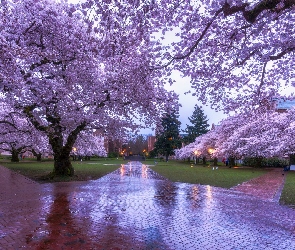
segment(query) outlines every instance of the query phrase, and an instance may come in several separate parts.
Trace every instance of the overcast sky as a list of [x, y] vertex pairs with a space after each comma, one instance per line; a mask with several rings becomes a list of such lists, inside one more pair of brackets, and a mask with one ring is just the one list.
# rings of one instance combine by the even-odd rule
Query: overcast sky
[[[173, 78], [176, 82], [171, 87], [168, 83], [165, 89], [170, 90], [174, 90], [179, 96], [179, 101], [182, 106], [179, 111], [179, 120], [181, 123], [181, 128], [183, 131], [186, 127], [186, 123], [190, 125], [188, 118], [193, 114], [195, 103], [202, 107], [202, 108], [209, 121], [210, 128], [213, 123], [217, 124], [223, 119], [227, 117], [226, 115], [221, 112], [217, 112], [211, 109], [210, 107], [202, 105], [198, 100], [198, 98], [189, 94], [183, 94], [191, 89], [191, 85], [188, 78], [182, 78], [179, 72], [174, 72]], [[144, 129], [139, 132], [145, 134], [153, 134], [154, 136], [154, 131], [150, 129]]]
[[[202, 107], [206, 116], [208, 117], [210, 126], [212, 125], [212, 123], [216, 124], [227, 116], [221, 112], [217, 112], [213, 110], [208, 106], [206, 106], [202, 105], [198, 98], [195, 96], [190, 95], [192, 94], [183, 94], [186, 92], [190, 90], [191, 90], [191, 85], [189, 81], [189, 78], [182, 78], [178, 72], [174, 72], [173, 78], [177, 81], [171, 86], [166, 86], [167, 90], [174, 90], [179, 96], [179, 102], [181, 103], [182, 107], [180, 107], [179, 114], [179, 119], [182, 124], [181, 123], [181, 128], [184, 129], [186, 128], [186, 124], [190, 124], [188, 119], [192, 114], [193, 113], [195, 104], [197, 104]], [[194, 91], [193, 89], [192, 92]]]

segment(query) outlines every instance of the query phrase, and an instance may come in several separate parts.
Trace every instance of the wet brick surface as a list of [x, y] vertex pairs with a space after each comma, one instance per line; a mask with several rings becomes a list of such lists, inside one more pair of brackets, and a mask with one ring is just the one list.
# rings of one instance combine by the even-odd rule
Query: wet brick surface
[[171, 182], [160, 176], [146, 166], [135, 162], [123, 166], [114, 172], [94, 181], [69, 183], [38, 184], [0, 166], [1, 181], [0, 186], [0, 249], [178, 249], [258, 249], [295, 249], [295, 210], [284, 206], [280, 206], [275, 199], [268, 197], [259, 197], [242, 190], [243, 185], [249, 187], [249, 183], [241, 184], [238, 191], [237, 187], [229, 190], [215, 187]]
[[278, 168], [277, 169], [273, 169], [266, 174], [263, 175], [257, 178], [255, 178], [247, 182], [245, 182], [231, 189], [243, 192], [252, 195], [261, 199], [272, 201], [273, 200], [278, 202], [281, 190], [282, 190], [285, 179], [285, 174], [282, 169]]

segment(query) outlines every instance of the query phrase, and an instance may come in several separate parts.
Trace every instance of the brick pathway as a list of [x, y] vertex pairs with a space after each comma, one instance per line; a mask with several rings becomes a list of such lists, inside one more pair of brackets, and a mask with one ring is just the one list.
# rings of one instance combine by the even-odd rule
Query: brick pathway
[[243, 183], [232, 188], [232, 190], [240, 191], [247, 194], [252, 195], [261, 199], [266, 200], [279, 202], [280, 194], [282, 190], [285, 180], [285, 175], [283, 171], [284, 170], [277, 168], [279, 169], [273, 169], [266, 174], [263, 175], [259, 177]]
[[225, 249], [258, 249], [295, 249], [295, 210], [278, 204], [272, 200], [262, 199], [239, 191], [205, 186], [170, 182], [140, 163], [134, 163], [123, 166], [114, 172], [94, 181], [69, 183], [37, 184], [0, 166], [0, 249], [123, 249], [208, 249], [212, 250]]

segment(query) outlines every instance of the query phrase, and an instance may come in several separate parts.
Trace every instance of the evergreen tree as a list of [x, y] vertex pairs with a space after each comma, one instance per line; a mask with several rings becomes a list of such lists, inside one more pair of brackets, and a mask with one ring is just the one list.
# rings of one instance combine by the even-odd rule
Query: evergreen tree
[[185, 132], [189, 134], [185, 137], [185, 141], [186, 143], [190, 143], [194, 142], [197, 137], [206, 133], [209, 131], [209, 126], [207, 116], [205, 115], [203, 110], [201, 106], [199, 106], [196, 104], [194, 108], [194, 109], [193, 113], [191, 117], [188, 117], [189, 120], [192, 125], [187, 125]]
[[174, 150], [181, 147], [181, 139], [179, 135], [180, 127], [181, 123], [178, 119], [178, 115], [174, 114], [165, 114], [162, 119], [161, 124], [161, 126], [156, 133], [156, 141], [154, 147], [154, 153], [160, 154], [165, 156], [166, 161], [167, 163], [169, 155], [174, 155]]

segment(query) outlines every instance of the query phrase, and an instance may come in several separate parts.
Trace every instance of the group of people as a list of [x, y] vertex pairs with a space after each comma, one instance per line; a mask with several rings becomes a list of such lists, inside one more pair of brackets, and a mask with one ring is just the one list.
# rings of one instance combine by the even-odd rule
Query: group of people
[[229, 164], [229, 162], [228, 158], [223, 158], [222, 161], [225, 165], [226, 166], [230, 165]]

